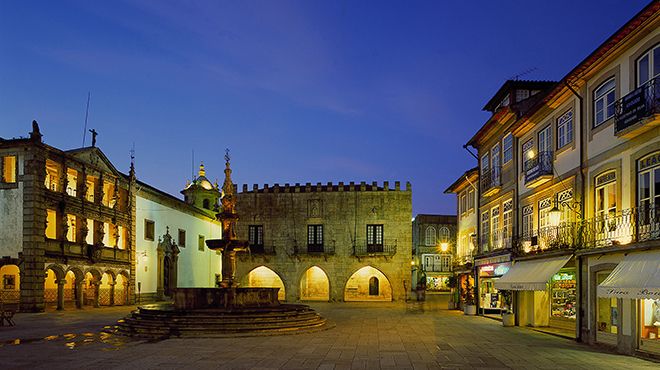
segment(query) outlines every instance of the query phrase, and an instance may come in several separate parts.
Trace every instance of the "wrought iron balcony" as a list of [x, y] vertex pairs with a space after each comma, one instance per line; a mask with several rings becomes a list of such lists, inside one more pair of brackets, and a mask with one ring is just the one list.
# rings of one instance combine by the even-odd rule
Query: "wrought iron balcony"
[[297, 254], [320, 255], [335, 254], [335, 249], [334, 245], [328, 245], [310, 244], [304, 247], [296, 246], [295, 249], [295, 253]]
[[523, 169], [525, 178], [525, 184], [527, 187], [534, 188], [550, 180], [553, 176], [553, 151], [547, 151], [545, 152], [539, 152], [534, 158], [528, 159], [524, 162], [524, 167]]
[[273, 255], [275, 254], [275, 250], [274, 246], [256, 245], [250, 245], [250, 253], [253, 254], [263, 254]]
[[501, 187], [501, 166], [496, 166], [482, 172], [480, 183], [481, 185], [481, 191], [482, 195], [486, 197], [497, 194]]
[[524, 255], [536, 254], [565, 249], [571, 249], [579, 248], [583, 240], [578, 223], [572, 222], [565, 222], [556, 227], [546, 227], [533, 231], [532, 234], [519, 236], [513, 243], [513, 248], [514, 254], [519, 256]]
[[496, 231], [482, 234], [481, 247], [481, 253], [488, 253], [499, 250], [503, 249], [507, 249], [511, 248], [513, 239], [512, 236], [511, 231], [506, 231], [501, 229]]
[[353, 245], [353, 251], [355, 256], [392, 256], [396, 253], [397, 243], [396, 238], [395, 240], [381, 244], [371, 244]]
[[638, 242], [642, 242], [654, 240], [660, 240], [660, 204], [648, 204], [643, 206], [635, 208], [627, 209], [612, 214], [600, 216], [586, 221], [582, 227], [581, 231], [584, 236], [584, 248], [596, 248], [623, 245]]
[[619, 100], [615, 104], [615, 135], [630, 138], [660, 125], [660, 119], [655, 118], [656, 114], [660, 113], [660, 77], [656, 77], [631, 92]]

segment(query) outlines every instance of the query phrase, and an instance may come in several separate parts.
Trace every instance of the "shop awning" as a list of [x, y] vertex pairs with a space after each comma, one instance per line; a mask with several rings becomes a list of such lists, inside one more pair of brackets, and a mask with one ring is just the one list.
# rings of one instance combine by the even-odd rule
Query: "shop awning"
[[626, 256], [609, 275], [597, 288], [597, 294], [601, 297], [611, 297], [637, 299], [660, 299], [660, 250], [634, 253], [632, 253]]
[[524, 261], [519, 261], [512, 265], [508, 272], [499, 279], [494, 282], [494, 288], [501, 290], [545, 290], [549, 279], [556, 273], [569, 261], [572, 255], [552, 258]]

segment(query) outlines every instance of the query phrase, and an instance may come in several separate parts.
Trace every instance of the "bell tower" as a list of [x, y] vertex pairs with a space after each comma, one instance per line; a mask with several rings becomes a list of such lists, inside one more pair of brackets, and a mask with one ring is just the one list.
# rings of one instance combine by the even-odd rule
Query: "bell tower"
[[213, 184], [207, 179], [205, 168], [203, 163], [201, 163], [199, 169], [197, 177], [190, 182], [187, 182], [186, 187], [181, 192], [184, 196], [184, 201], [202, 210], [214, 218], [219, 209], [219, 200], [221, 196], [221, 193], [217, 183]]

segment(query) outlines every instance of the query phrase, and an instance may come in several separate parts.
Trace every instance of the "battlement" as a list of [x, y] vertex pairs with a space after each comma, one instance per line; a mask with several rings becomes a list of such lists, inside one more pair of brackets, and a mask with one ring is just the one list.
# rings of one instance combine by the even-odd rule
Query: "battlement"
[[277, 183], [271, 185], [267, 184], [260, 185], [254, 183], [250, 189], [248, 184], [243, 184], [241, 193], [303, 193], [326, 192], [352, 192], [357, 191], [361, 192], [384, 191], [405, 191], [410, 192], [412, 189], [410, 181], [405, 183], [405, 189], [401, 189], [401, 185], [400, 181], [395, 181], [392, 188], [389, 181], [385, 181], [381, 183], [375, 182], [368, 183], [364, 182], [357, 183], [353, 182], [346, 183], [342, 182], [335, 184], [331, 182], [324, 183], [318, 182], [316, 184], [308, 183], [303, 184], [299, 183], [292, 184], [286, 183], [282, 185]]

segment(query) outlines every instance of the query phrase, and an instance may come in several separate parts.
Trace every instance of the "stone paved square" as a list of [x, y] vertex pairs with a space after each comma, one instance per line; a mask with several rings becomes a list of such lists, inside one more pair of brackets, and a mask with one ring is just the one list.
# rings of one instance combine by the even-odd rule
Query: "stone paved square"
[[485, 368], [542, 369], [624, 369], [657, 368], [659, 364], [642, 359], [605, 352], [570, 340], [522, 328], [503, 328], [498, 321], [481, 317], [468, 317], [457, 311], [442, 310], [443, 301], [421, 303], [316, 303], [311, 306], [335, 325], [333, 329], [307, 334], [257, 337], [174, 339], [148, 342], [102, 333], [104, 327], [111, 326], [133, 307], [123, 307], [16, 315], [17, 327], [0, 328], [0, 357], [3, 369], [40, 368], [176, 369], [180, 368], [243, 369], [458, 369]]

